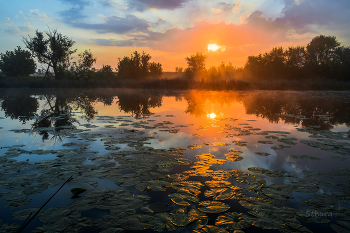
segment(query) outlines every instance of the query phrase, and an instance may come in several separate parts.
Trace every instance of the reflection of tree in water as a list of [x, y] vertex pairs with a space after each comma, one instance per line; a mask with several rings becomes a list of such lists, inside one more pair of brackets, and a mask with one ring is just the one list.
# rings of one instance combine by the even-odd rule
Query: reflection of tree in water
[[117, 102], [119, 106], [119, 109], [125, 112], [126, 113], [131, 113], [135, 118], [140, 117], [145, 114], [150, 114], [150, 112], [149, 108], [161, 107], [162, 103], [162, 96], [155, 95], [147, 93], [121, 93], [123, 94], [118, 94], [118, 100]]
[[78, 121], [72, 117], [72, 110], [80, 110], [87, 121], [90, 121], [96, 116], [97, 112], [94, 107], [93, 104], [100, 101], [106, 105], [112, 105], [115, 96], [107, 94], [101, 94], [78, 92], [80, 93], [59, 91], [58, 93], [54, 94], [39, 95], [39, 99], [44, 102], [40, 113], [37, 113], [39, 106], [39, 102], [37, 98], [33, 97], [29, 94], [19, 94], [15, 93], [3, 94], [0, 97], [1, 103], [1, 107], [4, 112], [6, 117], [11, 117], [11, 119], [18, 119], [24, 123], [35, 116], [34, 121], [32, 125], [32, 129], [36, 134], [41, 135], [43, 140], [48, 140], [51, 133], [52, 135], [52, 139], [61, 140], [64, 135], [65, 130], [69, 129], [73, 129], [76, 127], [72, 124]]
[[33, 131], [34, 131], [40, 135], [42, 135], [42, 139], [45, 140], [49, 138], [50, 131], [49, 127], [54, 127], [54, 134], [52, 138], [56, 140], [61, 140], [63, 135], [64, 130], [77, 128], [72, 124], [79, 121], [71, 117], [73, 109], [81, 110], [82, 114], [88, 122], [96, 116], [98, 112], [94, 108], [93, 104], [97, 102], [102, 102], [106, 105], [112, 105], [114, 97], [110, 95], [101, 95], [81, 93], [67, 94], [59, 93], [55, 95], [45, 95], [44, 97], [46, 101], [44, 108], [32, 126]]
[[59, 95], [55, 96], [51, 95], [45, 95], [44, 98], [46, 101], [46, 103], [40, 113], [40, 114], [32, 125], [32, 130], [38, 134], [42, 136], [43, 141], [49, 139], [49, 127], [53, 127], [54, 133], [52, 139], [58, 140], [62, 140], [62, 134], [59, 133], [64, 129], [73, 129], [76, 127], [72, 124], [77, 120], [71, 118], [70, 115], [72, 108], [73, 107], [69, 106], [65, 98]]
[[38, 100], [36, 98], [32, 97], [28, 94], [10, 95], [3, 94], [0, 96], [0, 100], [2, 100], [1, 104], [1, 108], [5, 113], [5, 117], [9, 117], [12, 119], [18, 119], [24, 124], [33, 117], [34, 117], [37, 110], [39, 106]]
[[[284, 122], [290, 124], [301, 124], [306, 127], [311, 126], [320, 126], [320, 129], [331, 129], [336, 124], [345, 124], [350, 127], [350, 103], [346, 102], [347, 95], [340, 99], [341, 94], [332, 95], [332, 93], [315, 93], [273, 92], [219, 92], [197, 91], [192, 91], [187, 93], [184, 97], [188, 104], [187, 108], [185, 112], [198, 117], [204, 116], [208, 113], [205, 106], [207, 101], [211, 104], [218, 104], [222, 106], [227, 105], [228, 107], [235, 102], [242, 102], [246, 110], [246, 114], [250, 114], [267, 119], [272, 123]], [[297, 117], [293, 117], [285, 116], [285, 114], [291, 114], [304, 117], [310, 119], [301, 119]], [[330, 119], [327, 121], [316, 115], [329, 115]], [[176, 101], [181, 101], [183, 97], [176, 97]]]
[[[272, 93], [255, 93], [257, 94], [252, 94], [243, 99], [243, 103], [246, 109], [246, 113], [255, 115], [262, 118], [265, 118], [274, 123], [283, 122], [293, 124], [301, 124], [306, 127], [311, 126], [319, 126], [323, 129], [327, 130], [332, 129], [335, 124], [345, 124], [350, 127], [350, 104], [337, 96], [327, 95], [327, 97], [316, 96], [310, 94]], [[291, 114], [304, 117], [310, 119], [301, 119], [294, 117], [285, 116], [285, 114]], [[316, 115], [327, 115], [331, 118], [327, 121]]]

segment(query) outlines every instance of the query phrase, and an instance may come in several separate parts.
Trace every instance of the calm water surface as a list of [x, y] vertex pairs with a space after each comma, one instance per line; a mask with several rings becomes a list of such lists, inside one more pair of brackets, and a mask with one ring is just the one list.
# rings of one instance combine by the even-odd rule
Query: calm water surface
[[16, 232], [30, 214], [34, 214], [70, 176], [74, 179], [65, 185], [22, 232], [131, 232], [135, 231], [156, 232], [285, 232], [350, 232], [350, 165], [348, 156], [350, 152], [350, 92], [308, 92], [278, 91], [237, 92], [221, 91], [150, 91], [119, 89], [76, 90], [1, 90], [0, 103], [0, 231]]

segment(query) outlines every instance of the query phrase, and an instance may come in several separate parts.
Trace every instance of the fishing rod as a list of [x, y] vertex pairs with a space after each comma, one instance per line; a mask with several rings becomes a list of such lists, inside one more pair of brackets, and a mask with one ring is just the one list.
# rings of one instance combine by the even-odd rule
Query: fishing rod
[[30, 214], [26, 220], [22, 225], [18, 231], [16, 232], [18, 233], [22, 232], [27, 225], [31, 222], [42, 209], [57, 193], [66, 183], [70, 182], [73, 178], [72, 177], [74, 176], [72, 176], [66, 180], [60, 188], [48, 199], [34, 215], [29, 221], [27, 221], [32, 214], [32, 213]]

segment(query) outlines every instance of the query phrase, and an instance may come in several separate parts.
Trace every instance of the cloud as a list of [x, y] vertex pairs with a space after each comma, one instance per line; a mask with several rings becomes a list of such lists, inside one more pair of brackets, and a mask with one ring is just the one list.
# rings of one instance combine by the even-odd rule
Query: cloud
[[10, 34], [12, 35], [16, 35], [22, 32], [30, 33], [35, 31], [35, 29], [31, 26], [29, 22], [27, 22], [22, 26], [15, 27], [17, 26], [15, 26], [13, 21], [10, 20], [10, 18], [6, 18], [5, 22], [4, 23], [6, 27], [4, 30], [5, 32]]
[[11, 19], [7, 17], [5, 21], [4, 22], [5, 25], [8, 26], [12, 26], [14, 24], [13, 21], [9, 20]]
[[138, 11], [144, 11], [151, 8], [161, 9], [165, 9], [172, 10], [178, 8], [182, 8], [186, 3], [190, 1], [191, 0], [128, 0], [127, 3], [130, 9], [132, 9]]
[[221, 13], [228, 14], [237, 13], [241, 10], [241, 6], [239, 1], [237, 1], [233, 4], [229, 4], [224, 2], [220, 2], [216, 4], [214, 8], [212, 8], [212, 11], [219, 14], [223, 14]]
[[46, 24], [50, 23], [53, 20], [44, 13], [40, 13], [38, 9], [33, 9], [35, 10], [30, 10], [30, 13], [26, 14], [21, 11], [19, 11], [19, 14], [25, 19], [33, 19], [35, 20], [40, 21]]
[[91, 43], [96, 44], [102, 46], [107, 46], [126, 47], [142, 47], [146, 45], [146, 43], [145, 41], [141, 41], [136, 38], [128, 40], [123, 40], [105, 39], [97, 39], [91, 40]]
[[91, 4], [91, 2], [87, 0], [60, 0], [61, 2], [66, 3], [72, 6], [76, 6], [83, 7]]
[[152, 23], [152, 27], [155, 28], [160, 26], [161, 25], [165, 24], [166, 23], [165, 19], [164, 21], [162, 17], [160, 17], [158, 18], [156, 23]]
[[68, 22], [71, 26], [84, 29], [93, 30], [99, 33], [111, 33], [120, 34], [133, 33], [142, 32], [146, 33], [150, 30], [147, 29], [151, 27], [151, 26], [149, 22], [147, 20], [141, 19], [133, 15], [129, 14], [124, 17], [125, 18], [116, 16], [105, 17], [104, 22], [102, 23], [96, 24], [92, 24], [76, 22]]
[[325, 0], [307, 0], [309, 1], [301, 0], [285, 0], [286, 7], [283, 10], [283, 14], [281, 18], [275, 19], [287, 24], [302, 33], [312, 29], [311, 28], [312, 25], [317, 25], [332, 29], [348, 29], [348, 23], [350, 19], [349, 8], [350, 10], [350, 1], [346, 0], [331, 1]]
[[59, 0], [62, 2], [69, 5], [71, 8], [67, 10], [59, 12], [59, 13], [63, 19], [64, 22], [67, 23], [74, 21], [80, 21], [83, 19], [87, 18], [87, 16], [83, 14], [83, 12], [86, 7], [91, 5], [91, 2], [86, 0]]
[[34, 27], [31, 26], [29, 22], [27, 22], [23, 25], [25, 26], [20, 26], [18, 27], [21, 32], [29, 32], [27, 33], [33, 32], [35, 31]]

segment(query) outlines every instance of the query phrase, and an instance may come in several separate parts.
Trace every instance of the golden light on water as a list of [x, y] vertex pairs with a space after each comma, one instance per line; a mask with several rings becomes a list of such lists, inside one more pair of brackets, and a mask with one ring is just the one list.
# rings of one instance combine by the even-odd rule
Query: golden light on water
[[207, 114], [207, 118], [214, 119], [215, 119], [217, 115], [214, 113], [209, 113], [211, 114]]

